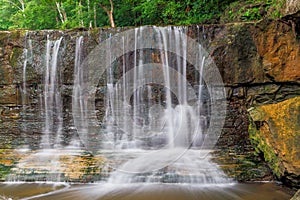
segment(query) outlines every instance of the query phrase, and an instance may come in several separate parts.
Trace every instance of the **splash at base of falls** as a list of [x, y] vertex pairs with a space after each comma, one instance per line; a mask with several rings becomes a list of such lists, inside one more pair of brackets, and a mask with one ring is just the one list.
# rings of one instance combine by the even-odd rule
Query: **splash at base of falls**
[[[207, 185], [213, 185], [233, 183], [232, 179], [226, 177], [226, 176], [214, 162], [212, 164], [210, 152], [205, 150], [196, 150], [180, 148], [175, 148], [173, 149], [169, 149], [146, 152], [134, 159], [131, 159], [111, 174], [108, 183], [137, 183], [141, 182], [148, 183], [183, 183]], [[127, 156], [131, 155], [129, 152]]]

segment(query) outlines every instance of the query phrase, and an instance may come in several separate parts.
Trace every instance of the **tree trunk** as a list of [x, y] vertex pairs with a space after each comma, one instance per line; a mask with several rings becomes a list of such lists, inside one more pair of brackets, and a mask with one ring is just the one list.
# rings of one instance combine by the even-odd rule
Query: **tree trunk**
[[61, 2], [57, 2], [57, 0], [55, 3], [57, 8], [58, 14], [59, 12], [60, 19], [63, 25], [67, 20], [67, 15], [65, 11], [62, 7], [60, 3]]
[[97, 27], [96, 18], [97, 18], [96, 11], [96, 6], [95, 4], [93, 8], [94, 16], [94, 27]]
[[81, 27], [85, 26], [84, 25], [82, 14], [82, 5], [81, 0], [80, 0], [78, 6], [78, 11], [79, 25]]
[[116, 27], [115, 24], [113, 16], [113, 13], [111, 12], [109, 12], [109, 15], [108, 13], [110, 22], [112, 28], [115, 28]]
[[60, 19], [62, 23], [63, 25], [64, 23], [64, 18], [61, 11], [60, 7], [60, 3], [59, 2], [55, 2], [57, 8], [58, 14], [59, 12]]
[[24, 0], [18, 0], [18, 2], [19, 2], [21, 6], [18, 5], [18, 3], [16, 3], [10, 0], [7, 0], [8, 3], [15, 7], [22, 12], [23, 17], [26, 18], [25, 13], [25, 4]]
[[87, 0], [88, 12], [89, 26], [89, 28], [92, 28], [92, 23], [91, 14], [90, 1], [91, 0]]
[[110, 2], [111, 9], [110, 10], [105, 7], [104, 5], [99, 3], [99, 5], [107, 14], [109, 18], [110, 24], [112, 28], [115, 28], [115, 24], [113, 16], [113, 9], [114, 11], [113, 1], [111, 0], [109, 0]]

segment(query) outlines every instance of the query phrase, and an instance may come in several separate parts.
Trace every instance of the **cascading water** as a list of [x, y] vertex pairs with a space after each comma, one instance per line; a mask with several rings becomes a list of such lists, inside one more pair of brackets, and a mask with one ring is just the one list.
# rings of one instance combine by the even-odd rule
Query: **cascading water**
[[[44, 82], [41, 102], [43, 102], [42, 114], [44, 121], [40, 145], [41, 150], [27, 157], [17, 165], [19, 169], [39, 170], [46, 174], [46, 180], [60, 181], [62, 167], [60, 156], [64, 154], [78, 154], [83, 144], [84, 148], [106, 159], [108, 171], [113, 171], [108, 179], [108, 183], [156, 182], [179, 183], [212, 184], [227, 183], [231, 182], [210, 158], [211, 142], [216, 136], [209, 133], [209, 129], [212, 124], [210, 120], [221, 114], [212, 112], [211, 99], [215, 98], [210, 81], [205, 80], [205, 72], [204, 68], [211, 65], [200, 44], [194, 47], [194, 62], [189, 64], [190, 44], [185, 28], [169, 27], [141, 27], [130, 32], [129, 37], [125, 34], [119, 36], [117, 43], [112, 35], [104, 42], [106, 48], [96, 49], [102, 52], [99, 57], [97, 52], [87, 59], [83, 59], [84, 35], [76, 38], [74, 69], [74, 78], [72, 94], [72, 114], [76, 130], [81, 140], [74, 139], [65, 143], [63, 133], [64, 123], [63, 119], [61, 85], [63, 84], [61, 79], [59, 54], [61, 50], [62, 37], [56, 40], [51, 40], [47, 36], [44, 70]], [[105, 109], [102, 123], [93, 114], [102, 112], [95, 110], [95, 93], [105, 93], [104, 105]], [[99, 65], [106, 66], [106, 70], [101, 74], [97, 67], [95, 71], [90, 64], [95, 61]], [[102, 87], [98, 79], [102, 74], [106, 77]], [[26, 74], [26, 58], [24, 64], [24, 77]], [[66, 143], [70, 146], [77, 148], [66, 148]]]
[[[197, 46], [197, 62], [200, 67], [193, 75], [188, 74], [188, 39], [183, 28], [170, 27], [160, 28], [156, 27], [148, 28], [141, 27], [134, 30], [134, 44], [129, 44], [126, 37], [122, 36], [117, 43], [119, 45], [117, 51], [123, 55], [119, 58], [114, 52], [116, 46], [114, 42], [110, 40], [106, 43], [106, 63], [108, 67], [106, 71], [107, 80], [106, 85], [106, 110], [103, 124], [104, 128], [101, 132], [101, 146], [99, 152], [110, 160], [111, 167], [115, 169], [107, 182], [112, 183], [157, 182], [180, 183], [213, 184], [231, 183], [233, 181], [227, 178], [217, 165], [211, 162], [210, 150], [211, 144], [205, 144], [207, 140], [211, 142], [215, 138], [208, 135], [209, 118], [217, 113], [210, 113], [210, 104], [209, 90], [203, 78], [203, 70], [207, 55], [203, 53], [201, 45]], [[127, 60], [128, 46], [134, 46], [133, 53], [133, 61]], [[81, 110], [80, 100], [76, 100], [73, 104], [73, 111]], [[82, 128], [81, 118], [77, 116], [74, 124]], [[81, 137], [88, 138], [88, 123]], [[150, 37], [150, 48], [144, 48], [144, 43]], [[122, 59], [122, 67], [114, 63], [117, 59]], [[78, 88], [85, 89], [83, 83], [76, 82]], [[194, 79], [193, 83], [189, 83], [188, 79]], [[201, 94], [206, 91], [206, 98]], [[154, 46], [153, 41], [159, 45]], [[78, 74], [76, 80], [82, 75]]]
[[[90, 56], [85, 58], [90, 42], [84, 32], [75, 38], [72, 33], [56, 40], [49, 38], [57, 38], [57, 32], [47, 31], [51, 36], [47, 37], [46, 48], [40, 46], [42, 34], [26, 35], [25, 48], [23, 54], [23, 81], [21, 85], [23, 110], [29, 113], [22, 113], [22, 127], [28, 140], [22, 141], [20, 146], [12, 151], [18, 153], [6, 181], [51, 181], [90, 182], [101, 181], [97, 184], [75, 185], [56, 183], [35, 183], [1, 184], [2, 198], [45, 199], [198, 199], [235, 199], [272, 198], [289, 199], [289, 195], [280, 194], [281, 189], [267, 189], [268, 193], [264, 193], [266, 186], [259, 184], [236, 184], [232, 188], [234, 181], [226, 176], [217, 164], [212, 162], [213, 157], [211, 151], [219, 134], [214, 133], [224, 125], [218, 121], [225, 115], [224, 106], [220, 105], [224, 99], [224, 86], [213, 78], [218, 75], [209, 56], [200, 45], [191, 45], [185, 28], [173, 27], [141, 27], [124, 34], [110, 34], [108, 40], [101, 43], [95, 52], [89, 52]], [[40, 106], [41, 112], [39, 116], [32, 115], [32, 110]], [[36, 83], [34, 77], [44, 81]], [[70, 67], [74, 63], [74, 74]], [[36, 96], [40, 96], [39, 103]], [[70, 103], [72, 96], [72, 110]], [[33, 68], [37, 73], [32, 73]]]
[[[87, 129], [87, 119], [86, 121], [87, 113], [87, 106], [86, 104], [84, 91], [83, 91], [81, 86], [84, 84], [84, 79], [83, 74], [84, 76], [83, 70], [85, 69], [80, 68], [81, 63], [83, 58], [82, 56], [83, 36], [79, 36], [76, 40], [75, 56], [74, 71], [74, 79], [73, 90], [72, 101], [74, 106], [72, 107], [76, 108], [80, 108], [79, 109], [78, 111], [73, 110], [73, 115], [79, 116], [81, 121], [82, 127], [81, 125], [82, 129], [78, 131], [80, 131], [86, 135]], [[78, 142], [73, 138], [72, 144], [70, 145], [75, 146], [79, 146], [79, 144], [75, 144]]]
[[29, 37], [28, 39], [28, 32], [26, 32], [25, 39], [25, 47], [23, 51], [24, 58], [23, 67], [23, 71], [22, 69], [23, 74], [22, 83], [22, 103], [25, 107], [26, 104], [27, 94], [26, 78], [26, 74], [27, 66], [28, 62], [32, 62], [32, 41]]
[[[58, 60], [60, 45], [63, 38], [62, 37], [52, 42], [47, 35], [46, 50], [44, 67], [44, 80], [43, 97], [42, 101], [44, 105], [41, 114], [44, 121], [40, 146], [40, 150], [23, 158], [18, 164], [16, 169], [16, 175], [12, 175], [8, 178], [10, 181], [37, 180], [60, 181], [61, 174], [61, 170], [59, 158], [61, 152], [57, 149], [61, 148], [61, 144], [63, 124], [62, 103], [60, 88], [60, 80]], [[28, 59], [26, 55], [24, 62], [23, 73], [23, 80], [24, 96], [26, 96], [26, 68]], [[28, 43], [32, 49], [31, 39]], [[27, 50], [25, 50], [26, 54], [27, 56]]]
[[[26, 75], [27, 67], [28, 63], [32, 64], [32, 40], [29, 38], [28, 33], [27, 31], [26, 33], [25, 38], [24, 51], [23, 49], [24, 62], [23, 60], [22, 79], [22, 106], [23, 104], [22, 113], [24, 118], [25, 118], [29, 117], [25, 115], [27, 114], [26, 110], [27, 111], [28, 104], [27, 106], [29, 95], [27, 90], [26, 79]], [[27, 132], [27, 127], [25, 123], [21, 125], [22, 126], [25, 133]], [[25, 139], [26, 141], [26, 136]]]
[[57, 61], [58, 63], [58, 55], [60, 46], [62, 39], [62, 37], [54, 42], [48, 39], [47, 38], [46, 51], [46, 65], [44, 83], [44, 108], [45, 120], [44, 133], [42, 139], [42, 145], [41, 143], [43, 149], [49, 149], [55, 146], [60, 146], [63, 121], [62, 110], [62, 103], [60, 90], [59, 83], [59, 75]]

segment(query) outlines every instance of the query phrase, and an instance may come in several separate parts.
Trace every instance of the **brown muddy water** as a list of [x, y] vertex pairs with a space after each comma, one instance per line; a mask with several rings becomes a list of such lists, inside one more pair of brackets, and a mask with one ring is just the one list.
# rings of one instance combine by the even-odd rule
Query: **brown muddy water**
[[4, 183], [0, 185], [0, 199], [10, 200], [20, 199], [27, 200], [31, 199], [38, 200], [72, 200], [76, 199], [81, 200], [254, 200], [287, 200], [291, 198], [291, 193], [274, 183], [261, 183], [243, 184], [223, 185], [209, 186], [185, 184], [132, 184], [114, 185], [105, 183], [91, 184], [70, 184], [32, 183]]

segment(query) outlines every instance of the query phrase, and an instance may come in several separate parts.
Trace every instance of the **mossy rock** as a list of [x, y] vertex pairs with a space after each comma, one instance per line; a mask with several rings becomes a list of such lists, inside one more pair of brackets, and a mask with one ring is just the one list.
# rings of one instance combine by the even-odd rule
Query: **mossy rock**
[[264, 105], [249, 109], [250, 117], [249, 133], [252, 143], [255, 147], [257, 153], [262, 153], [265, 159], [276, 176], [281, 179], [288, 180], [289, 184], [296, 187], [299, 181], [297, 177], [300, 177], [300, 101], [300, 97], [296, 97], [279, 103]]
[[10, 62], [12, 67], [14, 67], [14, 68], [18, 66], [18, 61], [19, 63], [21, 59], [19, 58], [21, 58], [23, 53], [23, 49], [21, 48], [13, 48], [12, 53], [10, 57]]
[[251, 122], [249, 126], [249, 134], [252, 144], [255, 146], [256, 154], [263, 153], [265, 161], [267, 161], [274, 174], [275, 174], [277, 178], [280, 178], [284, 171], [280, 166], [280, 162], [273, 148], [269, 146], [264, 137], [257, 128], [253, 121], [252, 119]]

